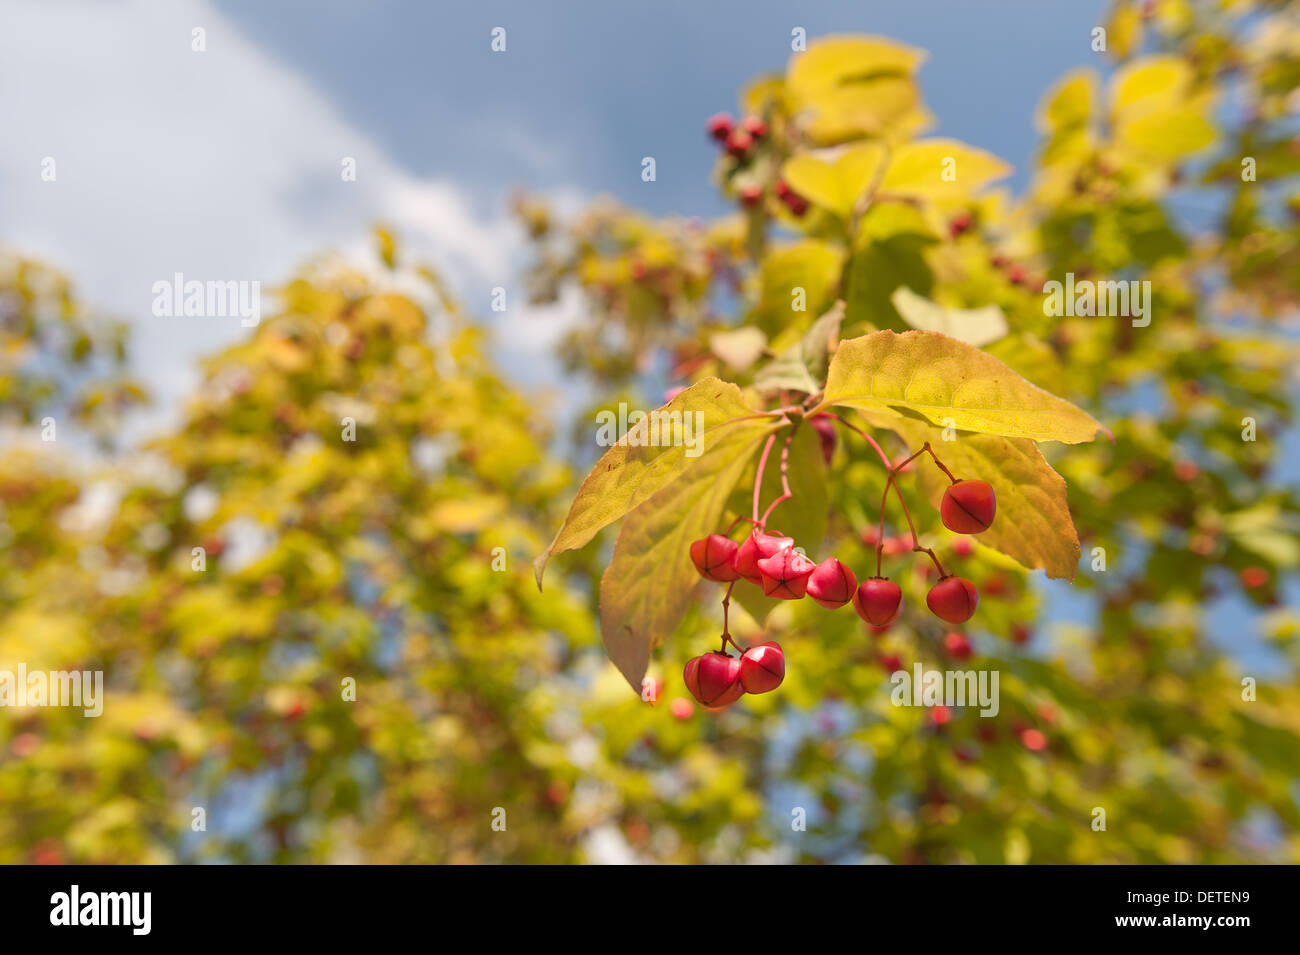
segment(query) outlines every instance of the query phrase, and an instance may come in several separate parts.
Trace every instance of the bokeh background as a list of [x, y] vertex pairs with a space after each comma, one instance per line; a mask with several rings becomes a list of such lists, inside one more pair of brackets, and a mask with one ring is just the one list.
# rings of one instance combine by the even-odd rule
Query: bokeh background
[[[0, 173], [5, 402], [0, 667], [104, 669], [110, 697], [99, 721], [61, 710], [0, 709], [0, 858], [7, 862], [192, 861], [1293, 861], [1300, 735], [1295, 638], [1299, 448], [1292, 422], [1296, 289], [1296, 11], [1284, 4], [1007, 2], [935, 3], [559, 4], [12, 2], [0, 14]], [[938, 134], [993, 152], [1015, 167], [998, 202], [968, 199], [982, 223], [963, 255], [1022, 258], [1037, 277], [1084, 264], [1101, 274], [1152, 276], [1170, 321], [1136, 345], [1093, 323], [1056, 338], [1033, 291], [982, 264], [975, 279], [934, 268], [954, 304], [1000, 303], [1022, 340], [1050, 344], [1056, 362], [1018, 364], [1113, 427], [1118, 442], [1059, 461], [1083, 538], [1112, 552], [1107, 576], [1052, 583], [980, 551], [973, 560], [1004, 598], [971, 636], [983, 665], [1004, 668], [1004, 714], [992, 739], [969, 715], [945, 725], [890, 707], [881, 658], [941, 660], [941, 633], [908, 623], [882, 643], [853, 620], [777, 619], [799, 672], [785, 695], [718, 716], [681, 707], [680, 665], [718, 621], [712, 595], [657, 654], [658, 704], [638, 700], [603, 658], [594, 609], [611, 538], [562, 560], [539, 595], [528, 562], [548, 541], [597, 447], [593, 413], [622, 399], [653, 408], [667, 388], [722, 369], [703, 346], [709, 331], [752, 318], [755, 273], [732, 226], [738, 203], [703, 124], [760, 73], [785, 71], [794, 26], [809, 34], [879, 33], [928, 52], [916, 78]], [[1185, 60], [1214, 98], [1215, 144], [1195, 155], [1107, 163], [1105, 136], [1066, 173], [1045, 160], [1041, 106], [1055, 83], [1078, 68], [1106, 79], [1135, 59], [1163, 51]], [[152, 316], [153, 284], [174, 275], [263, 282], [265, 322]], [[856, 450], [839, 450], [834, 513], [851, 516], [880, 484]], [[667, 292], [639, 305], [635, 261], [655, 247]], [[1258, 185], [1216, 176], [1248, 148], [1266, 158]], [[866, 560], [852, 521], [832, 521], [827, 540]], [[1244, 413], [1260, 420], [1261, 441], [1245, 449], [1237, 436]], [[792, 241], [802, 225], [773, 215], [774, 241]], [[1064, 198], [1058, 182], [1086, 174], [1089, 185]], [[1260, 681], [1259, 700], [1241, 701], [1242, 676]], [[1106, 55], [1090, 48], [1097, 25], [1111, 30]], [[1107, 806], [1111, 828], [1091, 830], [1092, 807]], [[340, 418], [358, 422], [358, 441], [339, 441]], [[790, 831], [793, 806], [807, 810], [808, 832]], [[489, 48], [495, 26], [507, 28], [507, 52]], [[40, 440], [45, 417], [58, 420], [58, 441]], [[356, 182], [339, 178], [344, 157], [356, 159]], [[640, 178], [645, 155], [656, 157], [656, 181]], [[883, 328], [898, 315], [860, 316]]]

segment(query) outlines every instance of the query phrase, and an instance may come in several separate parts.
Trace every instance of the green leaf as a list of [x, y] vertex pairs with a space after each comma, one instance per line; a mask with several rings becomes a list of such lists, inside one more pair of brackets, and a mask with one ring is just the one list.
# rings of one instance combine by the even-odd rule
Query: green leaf
[[803, 304], [808, 312], [817, 316], [826, 310], [835, 298], [843, 261], [843, 253], [823, 241], [806, 240], [775, 250], [767, 256], [761, 266], [759, 300], [751, 319], [771, 336], [788, 327], [794, 318], [804, 316], [794, 310], [796, 289], [803, 289]]
[[[599, 530], [626, 515], [712, 454], [735, 454], [786, 420], [757, 412], [745, 404], [736, 385], [709, 377], [687, 388], [666, 405], [638, 421], [595, 465], [583, 482], [565, 520], [549, 547], [533, 561], [539, 589], [546, 564], [552, 555], [586, 545]], [[666, 443], [668, 430], [690, 438], [689, 442]], [[657, 445], [651, 443], [657, 438], [652, 427], [660, 432]]]
[[824, 399], [817, 411], [836, 405], [868, 410], [912, 411], [934, 424], [974, 432], [1074, 444], [1093, 440], [1102, 426], [1085, 412], [1070, 403], [1034, 385], [985, 352], [940, 333], [924, 331], [897, 333], [883, 330], [842, 342], [830, 365]]
[[732, 490], [751, 462], [764, 435], [751, 433], [747, 447], [737, 447], [737, 453], [710, 454], [681, 480], [669, 484], [629, 514], [620, 529], [611, 561], [600, 582], [600, 619], [603, 642], [610, 659], [636, 691], [640, 690], [652, 649], [677, 628], [689, 605], [684, 597], [700, 578], [689, 556], [690, 542], [720, 529], [721, 518]]
[[[849, 269], [846, 294], [846, 327], [853, 329], [864, 322], [874, 327], [886, 327], [903, 323], [892, 301], [892, 294], [899, 287], [906, 286], [921, 294], [929, 294], [933, 286], [933, 275], [925, 259], [925, 250], [934, 240], [922, 234], [906, 231], [868, 242], [855, 253]], [[882, 211], [887, 207], [879, 206], [869, 212], [863, 225], [874, 229], [880, 225], [876, 220], [878, 210]], [[891, 228], [904, 223], [890, 223]]]
[[787, 389], [813, 394], [822, 389], [828, 363], [829, 344], [838, 341], [845, 308], [843, 302], [839, 302], [817, 320], [801, 339], [762, 368], [755, 376], [754, 387], [760, 390], [774, 390]]

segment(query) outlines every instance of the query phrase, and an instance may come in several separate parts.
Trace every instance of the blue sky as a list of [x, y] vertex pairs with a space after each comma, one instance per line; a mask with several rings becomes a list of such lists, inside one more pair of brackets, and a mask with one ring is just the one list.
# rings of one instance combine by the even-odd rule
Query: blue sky
[[[58, 265], [74, 277], [85, 301], [121, 314], [135, 326], [136, 367], [160, 400], [148, 422], [163, 425], [195, 382], [195, 359], [248, 333], [236, 319], [157, 318], [150, 314], [153, 283], [179, 272], [201, 280], [254, 279], [273, 285], [310, 257], [332, 248], [361, 259], [369, 253], [368, 228], [378, 219], [394, 225], [410, 250], [440, 265], [475, 313], [489, 317], [488, 292], [496, 284], [517, 290], [528, 251], [506, 208], [516, 185], [546, 192], [564, 209], [606, 192], [651, 212], [709, 215], [724, 209], [708, 179], [715, 153], [701, 129], [708, 114], [734, 107], [741, 85], [760, 71], [784, 68], [793, 26], [813, 37], [836, 31], [887, 34], [930, 51], [920, 76], [939, 131], [987, 148], [1016, 165], [1018, 187], [1035, 142], [1031, 116], [1045, 87], [1068, 69], [1102, 60], [1088, 45], [1102, 0], [738, 3], [660, 2], [648, 5], [571, 0], [551, 4], [194, 0], [10, 1], [0, 13], [0, 101], [7, 129], [0, 143], [0, 242]], [[523, 308], [517, 293], [507, 314], [495, 318], [504, 366], [525, 384], [546, 385], [561, 380], [547, 353], [582, 305], [572, 297], [547, 310]], [[658, 181], [640, 181], [640, 158], [656, 156]], [[343, 156], [357, 159], [357, 182], [339, 181]], [[507, 30], [507, 52], [490, 51], [491, 29]], [[57, 159], [57, 181], [40, 180], [43, 158]], [[194, 28], [205, 30], [206, 51], [190, 48]]]

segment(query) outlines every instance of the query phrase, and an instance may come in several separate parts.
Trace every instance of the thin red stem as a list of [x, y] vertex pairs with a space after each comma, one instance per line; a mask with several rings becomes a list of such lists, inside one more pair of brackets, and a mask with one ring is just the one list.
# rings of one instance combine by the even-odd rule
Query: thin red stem
[[876, 576], [880, 577], [884, 542], [884, 519], [889, 490], [893, 488], [898, 499], [909, 528], [913, 544], [912, 552], [922, 552], [928, 554], [942, 578], [948, 576], [933, 549], [922, 547], [903, 494], [895, 481], [899, 472], [919, 456], [928, 452], [946, 474], [952, 475], [936, 458], [927, 441], [922, 448], [895, 466], [891, 466], [882, 498], [880, 525], [876, 547], [877, 553], [877, 567]]
[[788, 480], [788, 458], [794, 432], [792, 428], [783, 446], [780, 463], [780, 469], [783, 493], [769, 505], [761, 521], [761, 526], [766, 527], [766, 523], [772, 512], [779, 504], [793, 497]]
[[764, 524], [759, 519], [759, 508], [762, 483], [768, 458], [776, 437], [776, 432], [773, 432], [766, 441], [759, 462], [753, 491], [752, 520], [754, 524], [761, 528]]
[[821, 412], [826, 416], [833, 419], [860, 436], [877, 452], [886, 468], [892, 467], [890, 460], [876, 440], [863, 430], [855, 426], [839, 415], [831, 412]]

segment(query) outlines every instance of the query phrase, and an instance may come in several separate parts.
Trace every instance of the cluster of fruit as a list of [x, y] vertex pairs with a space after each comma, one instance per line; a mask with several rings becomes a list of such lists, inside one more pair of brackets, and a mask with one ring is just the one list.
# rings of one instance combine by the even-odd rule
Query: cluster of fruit
[[[745, 693], [767, 692], [781, 684], [785, 670], [784, 654], [776, 643], [766, 643], [744, 651], [738, 660], [725, 651], [730, 640], [724, 617], [732, 588], [738, 580], [758, 584], [768, 597], [791, 600], [807, 596], [830, 610], [851, 603], [861, 618], [876, 629], [891, 625], [902, 612], [902, 591], [898, 584], [880, 575], [881, 546], [877, 548], [877, 574], [860, 582], [852, 570], [834, 556], [816, 564], [797, 548], [792, 538], [765, 530], [760, 522], [740, 544], [725, 534], [713, 533], [690, 544], [690, 557], [703, 578], [729, 584], [724, 603], [723, 649], [690, 659], [685, 668], [685, 685], [703, 705], [716, 708], [728, 705]], [[940, 504], [940, 516], [945, 526], [956, 533], [973, 534], [987, 530], [995, 518], [996, 502], [993, 488], [985, 481], [953, 479]], [[922, 547], [913, 534], [913, 550], [929, 553], [941, 576], [927, 594], [927, 606], [933, 614], [950, 624], [959, 625], [972, 618], [980, 598], [975, 585], [965, 578], [945, 573], [932, 552]]]
[[[707, 121], [707, 131], [722, 146], [737, 168], [748, 165], [760, 144], [769, 139], [770, 132], [767, 123], [757, 116], [749, 116], [738, 122], [728, 113], [717, 113]], [[774, 194], [795, 217], [802, 217], [809, 208], [808, 200], [794, 192], [783, 179], [778, 179], [773, 186]], [[737, 194], [742, 204], [750, 208], [757, 206], [763, 200], [764, 190], [760, 184], [750, 181], [739, 186]]]

